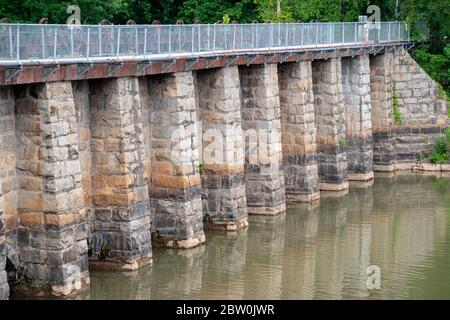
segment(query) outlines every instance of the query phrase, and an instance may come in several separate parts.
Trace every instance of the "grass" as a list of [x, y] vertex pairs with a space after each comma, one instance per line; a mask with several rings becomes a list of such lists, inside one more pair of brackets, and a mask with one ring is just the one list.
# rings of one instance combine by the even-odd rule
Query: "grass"
[[205, 166], [203, 162], [201, 161], [199, 164], [199, 174], [202, 175], [205, 171]]

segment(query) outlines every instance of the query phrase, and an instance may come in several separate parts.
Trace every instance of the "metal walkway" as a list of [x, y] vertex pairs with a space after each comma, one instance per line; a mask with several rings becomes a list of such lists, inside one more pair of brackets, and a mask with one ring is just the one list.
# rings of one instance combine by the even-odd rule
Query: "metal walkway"
[[410, 28], [406, 22], [385, 22], [375, 23], [343, 22], [345, 23], [249, 24], [232, 24], [224, 25], [218, 24], [172, 25], [128, 25], [124, 26], [104, 25], [51, 25], [29, 24], [0, 24], [0, 67], [14, 67], [28, 65], [102, 63], [133, 61], [171, 60], [181, 58], [194, 58], [236, 54], [249, 54], [318, 49], [332, 49], [346, 47], [363, 47], [396, 43], [410, 41]]

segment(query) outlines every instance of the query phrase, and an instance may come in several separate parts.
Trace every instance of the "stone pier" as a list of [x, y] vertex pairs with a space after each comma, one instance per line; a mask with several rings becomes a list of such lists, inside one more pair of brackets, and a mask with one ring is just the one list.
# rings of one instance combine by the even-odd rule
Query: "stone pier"
[[289, 201], [307, 202], [318, 200], [320, 196], [317, 158], [316, 135], [314, 107], [314, 99], [312, 78], [311, 61], [304, 61], [297, 63], [287, 63], [278, 65], [279, 80], [282, 135], [283, 169], [285, 178], [286, 198]]
[[86, 238], [86, 213], [83, 207], [80, 165], [76, 130], [77, 126], [71, 82], [49, 82], [49, 83], [15, 87], [16, 99], [16, 159], [18, 193], [17, 202], [17, 210], [20, 223], [18, 227], [18, 245], [20, 249], [20, 262], [23, 269], [23, 277], [20, 287], [26, 291], [39, 294], [67, 295], [80, 291], [89, 284], [88, 265], [88, 250]]
[[380, 55], [370, 56], [370, 74], [371, 98], [372, 112], [371, 112], [373, 143], [373, 166], [375, 171], [395, 171], [396, 157], [395, 148], [393, 107], [392, 94], [393, 88], [392, 83], [393, 61], [393, 55], [390, 51]]
[[6, 253], [6, 238], [5, 233], [6, 229], [5, 224], [3, 218], [4, 206], [2, 186], [2, 179], [0, 176], [0, 300], [7, 300], [9, 297], [9, 286], [7, 281], [6, 264], [7, 260]]
[[278, 79], [277, 64], [263, 64], [240, 68], [240, 74], [242, 105], [242, 126], [246, 140], [245, 155], [245, 184], [248, 210], [248, 214], [271, 215], [285, 212], [285, 187], [282, 167], [281, 134], [281, 128]]
[[9, 287], [7, 281], [6, 264], [7, 266], [7, 247], [16, 247], [16, 232], [18, 218], [16, 208], [16, 173], [15, 126], [14, 95], [11, 87], [0, 87], [0, 300], [7, 299], [9, 295]]
[[372, 134], [371, 111], [370, 82], [370, 72], [369, 55], [362, 55], [352, 58], [342, 58], [342, 72], [343, 90], [345, 110], [345, 137], [347, 144], [347, 156], [348, 180], [365, 181], [373, 179], [373, 157]]
[[242, 229], [248, 226], [247, 215], [247, 208], [244, 177], [244, 142], [242, 128], [239, 71], [237, 66], [207, 70], [199, 72], [197, 76], [197, 84], [199, 100], [199, 106], [202, 134], [202, 143], [201, 166], [203, 209], [204, 225], [205, 229], [220, 229], [230, 231]]
[[132, 270], [151, 262], [150, 212], [148, 192], [148, 181], [144, 167], [144, 143], [141, 120], [141, 107], [139, 95], [139, 86], [137, 78], [118, 78], [113, 79], [94, 81], [90, 84], [91, 153], [92, 161], [91, 175], [92, 179], [92, 199], [93, 213], [90, 244], [92, 249], [91, 265], [96, 268]]
[[346, 150], [347, 144], [345, 137], [345, 110], [343, 98], [343, 92], [341, 66], [341, 58], [330, 58], [332, 59], [314, 61], [312, 70], [313, 86], [315, 101], [315, 120], [317, 131], [317, 145], [320, 185], [320, 189], [326, 191], [340, 191], [348, 189], [348, 179]]
[[191, 248], [206, 242], [203, 230], [203, 223], [199, 153], [199, 141], [197, 124], [197, 104], [193, 72], [179, 72], [171, 74], [151, 77], [148, 80], [148, 101], [151, 142], [151, 174], [149, 190], [153, 216], [152, 229], [152, 240], [154, 245], [159, 246], [183, 248]]

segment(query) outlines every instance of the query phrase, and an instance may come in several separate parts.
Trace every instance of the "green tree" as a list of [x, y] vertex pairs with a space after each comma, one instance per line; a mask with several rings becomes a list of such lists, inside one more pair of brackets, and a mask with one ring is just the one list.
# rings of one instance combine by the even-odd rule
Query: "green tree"
[[236, 20], [242, 23], [247, 23], [251, 22], [257, 18], [256, 12], [257, 6], [253, 0], [234, 1], [228, 0], [185, 0], [179, 10], [178, 18], [182, 20], [186, 23], [191, 23], [197, 20], [201, 21], [203, 23], [215, 23], [220, 20], [221, 21], [226, 14], [231, 20]]

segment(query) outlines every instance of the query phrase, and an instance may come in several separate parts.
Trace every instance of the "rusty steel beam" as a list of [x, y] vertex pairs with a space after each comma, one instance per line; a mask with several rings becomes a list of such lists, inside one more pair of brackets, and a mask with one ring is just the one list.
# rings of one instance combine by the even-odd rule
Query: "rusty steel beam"
[[0, 85], [6, 85], [25, 84], [41, 82], [82, 80], [115, 77], [145, 76], [147, 75], [207, 69], [235, 65], [245, 65], [269, 63], [281, 63], [308, 60], [326, 59], [336, 57], [346, 57], [367, 54], [379, 54], [381, 50], [390, 51], [400, 48], [410, 49], [413, 43], [398, 43], [369, 45], [363, 48], [354, 46], [347, 47], [299, 50], [292, 50], [235, 54], [226, 54], [213, 56], [173, 58], [169, 60], [113, 61], [97, 63], [89, 62], [84, 63], [62, 64], [0, 66]]

